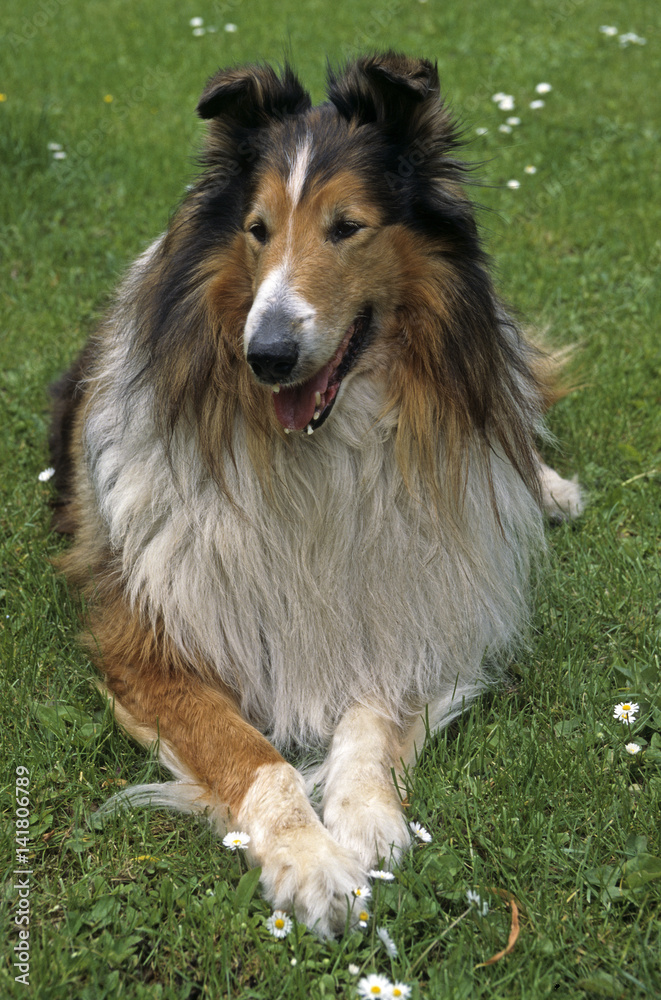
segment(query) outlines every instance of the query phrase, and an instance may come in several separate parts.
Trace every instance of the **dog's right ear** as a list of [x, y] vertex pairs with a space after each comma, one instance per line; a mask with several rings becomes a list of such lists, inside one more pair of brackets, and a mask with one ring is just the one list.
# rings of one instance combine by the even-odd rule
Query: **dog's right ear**
[[285, 64], [280, 76], [268, 65], [254, 65], [220, 70], [208, 81], [197, 106], [197, 114], [204, 119], [225, 118], [247, 128], [255, 128], [266, 125], [273, 120], [299, 114], [310, 108], [311, 104], [310, 96], [304, 89], [289, 65]]

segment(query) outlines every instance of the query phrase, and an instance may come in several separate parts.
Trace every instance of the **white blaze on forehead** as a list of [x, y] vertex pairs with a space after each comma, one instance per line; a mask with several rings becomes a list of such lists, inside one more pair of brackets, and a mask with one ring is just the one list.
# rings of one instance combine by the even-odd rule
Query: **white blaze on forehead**
[[296, 152], [293, 161], [290, 161], [291, 165], [291, 170], [287, 182], [287, 192], [294, 207], [300, 199], [305, 181], [311, 157], [312, 141], [309, 135], [305, 141], [297, 145]]

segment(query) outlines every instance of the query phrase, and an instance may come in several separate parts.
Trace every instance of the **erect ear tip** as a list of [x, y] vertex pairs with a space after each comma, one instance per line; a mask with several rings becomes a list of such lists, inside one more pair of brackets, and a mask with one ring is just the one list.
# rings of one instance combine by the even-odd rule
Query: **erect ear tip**
[[367, 75], [373, 78], [379, 77], [388, 81], [393, 84], [410, 90], [412, 94], [420, 98], [426, 97], [431, 90], [438, 89], [438, 74], [436, 65], [424, 58], [413, 58], [391, 51], [381, 56], [368, 61], [364, 68]]
[[247, 73], [239, 75], [228, 71], [219, 71], [208, 81], [196, 107], [197, 114], [204, 119], [209, 119], [217, 116], [250, 85], [250, 77]]

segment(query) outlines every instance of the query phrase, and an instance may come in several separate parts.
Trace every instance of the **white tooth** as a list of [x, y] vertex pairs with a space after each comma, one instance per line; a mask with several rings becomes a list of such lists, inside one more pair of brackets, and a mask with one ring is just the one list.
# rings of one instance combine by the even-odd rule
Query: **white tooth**
[[318, 420], [320, 415], [320, 411], [318, 410], [316, 410], [313, 415], [313, 419], [316, 420]]
[[312, 435], [313, 433], [313, 429], [311, 425], [309, 424], [307, 427], [307, 433], [308, 435]]
[[315, 397], [315, 403], [318, 408], [321, 404], [321, 393], [317, 390]]
[[279, 393], [280, 391], [280, 385], [278, 384], [276, 384], [272, 386], [272, 392], [275, 393]]

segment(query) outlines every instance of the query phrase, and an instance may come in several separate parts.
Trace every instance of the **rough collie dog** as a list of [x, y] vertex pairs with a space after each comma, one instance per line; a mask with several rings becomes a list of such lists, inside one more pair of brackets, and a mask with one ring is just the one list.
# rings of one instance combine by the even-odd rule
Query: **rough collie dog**
[[[129, 789], [123, 798], [207, 814], [217, 828], [246, 831], [267, 899], [327, 936], [344, 928], [352, 891], [383, 858], [390, 864], [410, 843], [395, 777], [413, 763], [427, 732], [447, 723], [490, 682], [492, 668], [514, 645], [525, 621], [531, 568], [543, 547], [543, 513], [572, 515], [580, 506], [578, 487], [542, 465], [534, 445], [551, 392], [545, 360], [524, 339], [494, 293], [457, 156], [458, 133], [440, 98], [437, 71], [431, 63], [390, 53], [358, 59], [328, 79], [328, 101], [315, 108], [293, 72], [260, 65], [220, 71], [209, 81], [196, 110], [209, 124], [201, 174], [163, 235], [133, 265], [109, 314], [70, 372], [57, 384], [52, 444], [60, 494], [59, 526], [76, 535], [64, 569], [88, 593], [90, 644], [119, 723], [143, 745], [155, 744], [174, 781]], [[279, 752], [294, 746], [322, 748], [325, 758], [310, 779], [321, 794], [315, 809], [302, 776]]]

